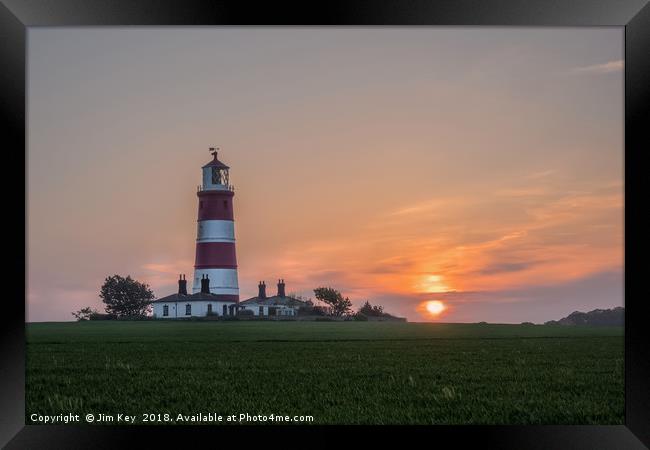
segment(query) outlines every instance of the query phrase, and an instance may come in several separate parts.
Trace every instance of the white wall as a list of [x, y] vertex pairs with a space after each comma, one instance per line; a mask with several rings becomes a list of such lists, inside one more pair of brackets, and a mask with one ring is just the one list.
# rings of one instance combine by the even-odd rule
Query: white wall
[[[189, 302], [157, 302], [153, 304], [153, 315], [157, 318], [170, 318], [205, 317], [207, 313], [208, 304], [212, 304], [213, 312], [220, 316], [223, 316], [223, 305], [227, 306], [234, 305], [234, 302], [206, 301], [193, 301]], [[252, 305], [242, 305], [245, 309], [253, 311], [254, 316], [259, 316], [259, 305], [254, 304]], [[279, 313], [278, 316], [292, 316], [297, 315], [297, 311], [293, 308], [287, 307], [285, 314]], [[190, 316], [185, 315], [185, 306], [189, 303], [192, 307]], [[163, 305], [169, 305], [169, 316], [163, 316]], [[269, 316], [269, 306], [263, 306], [263, 316]], [[178, 309], [177, 314], [175, 308], [177, 307]]]
[[[291, 307], [287, 307], [275, 306], [277, 309], [277, 315], [282, 316], [292, 316], [297, 315], [297, 310]], [[259, 315], [259, 306], [261, 305], [255, 304], [244, 305], [245, 310], [246, 309], [252, 310], [254, 315], [257, 316]], [[269, 316], [269, 306], [263, 306], [263, 316]]]
[[[251, 310], [255, 316], [259, 316], [259, 305], [246, 305], [245, 304], [244, 309]], [[267, 306], [263, 306], [263, 316], [268, 316], [268, 308]]]
[[195, 293], [200, 291], [201, 287], [201, 278], [207, 274], [210, 280], [210, 292], [214, 294], [220, 294], [239, 295], [237, 269], [228, 269], [207, 268], [203, 269], [195, 269], [194, 275], [192, 292]]
[[[206, 301], [198, 301], [182, 302], [157, 302], [153, 304], [153, 315], [157, 318], [168, 318], [172, 319], [177, 318], [200, 317], [205, 317], [207, 314], [208, 304], [212, 304], [213, 312], [220, 316], [223, 316], [223, 305], [229, 306], [235, 304], [234, 302]], [[169, 316], [163, 316], [163, 309], [164, 305], [169, 305]], [[185, 314], [186, 308], [186, 304], [191, 304], [191, 315], [189, 316]], [[174, 309], [178, 307], [178, 311]]]

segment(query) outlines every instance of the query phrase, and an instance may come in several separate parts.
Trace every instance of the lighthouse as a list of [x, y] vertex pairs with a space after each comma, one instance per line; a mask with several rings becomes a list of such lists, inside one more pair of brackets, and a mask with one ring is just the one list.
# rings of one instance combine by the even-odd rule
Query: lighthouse
[[[198, 204], [198, 213], [196, 251], [193, 285], [193, 293], [201, 292], [203, 287], [208, 285], [210, 293], [217, 296], [216, 300], [239, 303], [239, 292], [235, 243], [233, 206], [234, 188], [230, 185], [229, 172], [229, 167], [218, 159], [217, 149], [210, 148], [213, 159], [202, 167], [202, 184], [197, 188]], [[203, 281], [209, 278], [209, 282]]]
[[233, 204], [234, 188], [230, 184], [229, 167], [217, 158], [217, 149], [210, 148], [213, 158], [210, 162], [202, 167], [202, 184], [197, 188], [198, 212], [196, 250], [192, 294], [188, 294], [186, 276], [180, 273], [178, 281], [178, 292], [153, 300], [153, 317], [163, 319], [186, 319], [194, 317], [215, 318], [230, 316], [254, 317], [259, 316], [296, 316], [301, 307], [310, 307], [307, 303], [285, 293], [284, 279], [279, 279], [277, 295], [267, 297], [265, 281], [259, 281], [259, 295], [240, 302], [235, 244]]

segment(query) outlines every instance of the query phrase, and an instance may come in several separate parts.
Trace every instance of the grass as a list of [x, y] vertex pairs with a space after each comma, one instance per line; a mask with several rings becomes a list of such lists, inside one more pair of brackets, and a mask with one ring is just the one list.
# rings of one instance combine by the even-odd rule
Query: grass
[[623, 328], [518, 325], [343, 322], [108, 322], [38, 323], [27, 325], [27, 362], [26, 423], [31, 423], [30, 414], [127, 414], [139, 416], [145, 413], [193, 414], [197, 413], [311, 415], [317, 424], [624, 424]]

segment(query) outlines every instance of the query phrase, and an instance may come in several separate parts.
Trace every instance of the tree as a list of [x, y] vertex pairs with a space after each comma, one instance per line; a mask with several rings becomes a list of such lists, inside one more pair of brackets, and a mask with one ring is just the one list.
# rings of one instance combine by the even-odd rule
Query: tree
[[118, 318], [131, 317], [144, 317], [151, 309], [151, 302], [155, 298], [153, 293], [147, 284], [141, 283], [133, 279], [129, 275], [125, 278], [118, 275], [114, 275], [106, 278], [99, 295], [105, 305], [106, 312], [114, 315]]
[[381, 317], [387, 315], [383, 310], [383, 307], [379, 305], [372, 306], [369, 302], [370, 301], [366, 301], [362, 307], [357, 311], [366, 316], [370, 316]]
[[90, 320], [91, 316], [98, 313], [99, 312], [90, 308], [92, 307], [85, 307], [75, 312], [70, 313], [79, 321], [81, 321]]
[[350, 313], [352, 304], [348, 297], [344, 298], [340, 292], [330, 287], [320, 287], [314, 290], [316, 299], [330, 305], [333, 316], [342, 316]]
[[297, 300], [306, 304], [306, 306], [313, 306], [313, 302], [312, 302], [311, 298], [307, 298], [301, 295], [299, 295], [295, 292], [291, 292], [286, 296], [288, 297]]

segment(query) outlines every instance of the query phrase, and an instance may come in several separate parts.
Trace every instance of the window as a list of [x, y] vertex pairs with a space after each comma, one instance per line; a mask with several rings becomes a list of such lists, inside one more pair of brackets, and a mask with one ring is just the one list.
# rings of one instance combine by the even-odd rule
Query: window
[[191, 304], [186, 304], [186, 310], [185, 315], [191, 315]]
[[259, 314], [260, 316], [264, 315], [264, 310], [263, 306], [259, 306]]
[[168, 305], [164, 305], [163, 308], [163, 316], [168, 316], [169, 314], [169, 307]]
[[228, 202], [229, 201], [225, 200], [223, 202], [224, 209], [227, 209], [228, 207]]
[[221, 184], [221, 172], [217, 167], [213, 167], [212, 170], [212, 184]]
[[222, 313], [224, 316], [227, 315], [227, 305], [223, 305], [223, 313]]
[[208, 304], [207, 307], [207, 314], [212, 314], [212, 304]]

